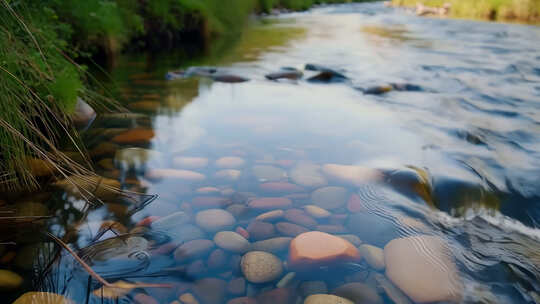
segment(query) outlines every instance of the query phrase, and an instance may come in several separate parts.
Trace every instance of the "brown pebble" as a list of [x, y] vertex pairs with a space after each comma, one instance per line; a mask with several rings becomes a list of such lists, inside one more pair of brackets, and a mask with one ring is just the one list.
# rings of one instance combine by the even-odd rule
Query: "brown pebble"
[[292, 223], [296, 224], [309, 228], [313, 228], [317, 225], [317, 221], [316, 221], [302, 210], [298, 209], [290, 209], [286, 211], [285, 210], [284, 218], [288, 221]]
[[276, 224], [276, 230], [281, 234], [285, 236], [295, 237], [300, 234], [306, 232], [310, 231], [304, 227], [294, 224], [286, 222], [280, 222]]

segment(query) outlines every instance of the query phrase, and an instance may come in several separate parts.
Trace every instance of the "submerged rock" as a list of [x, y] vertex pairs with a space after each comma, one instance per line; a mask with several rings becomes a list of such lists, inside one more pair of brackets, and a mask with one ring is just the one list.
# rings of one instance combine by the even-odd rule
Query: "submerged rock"
[[315, 295], [311, 295], [305, 299], [304, 304], [353, 304], [355, 303], [349, 300], [338, 296], [326, 294], [313, 294]]
[[252, 243], [252, 250], [257, 251], [262, 251], [271, 253], [275, 254], [277, 253], [286, 251], [289, 247], [290, 242], [292, 241], [292, 237], [275, 237], [277, 238], [272, 238]]
[[360, 253], [362, 256], [371, 267], [377, 270], [382, 270], [386, 267], [385, 266], [384, 254], [382, 249], [371, 245], [366, 244], [362, 244], [358, 249]]
[[300, 163], [291, 170], [290, 173], [291, 178], [296, 184], [307, 187], [312, 188], [321, 187], [327, 185], [327, 180], [323, 175], [321, 171], [321, 167], [317, 165], [309, 163]]
[[462, 282], [457, 271], [457, 268], [453, 261], [447, 244], [440, 238], [433, 236], [417, 236], [413, 237], [401, 238], [393, 240], [385, 246], [384, 251], [386, 266], [386, 276], [410, 298], [417, 303], [446, 302], [458, 302], [462, 299], [463, 287]]
[[257, 165], [252, 168], [252, 171], [258, 181], [263, 182], [275, 182], [284, 180], [288, 177], [286, 171], [280, 168], [272, 166], [264, 165]]
[[239, 234], [235, 232], [231, 231], [219, 231], [214, 237], [214, 241], [217, 245], [219, 247], [227, 251], [238, 253], [244, 253], [250, 249], [250, 245], [249, 241]]
[[242, 272], [248, 281], [254, 283], [264, 283], [273, 281], [280, 277], [283, 272], [282, 261], [274, 255], [263, 251], [251, 251], [243, 256], [241, 262], [241, 268]]
[[256, 210], [270, 210], [287, 208], [291, 206], [292, 205], [292, 201], [291, 200], [287, 198], [266, 197], [264, 198], [259, 198], [251, 200], [248, 204], [248, 208], [249, 207]]
[[36, 303], [43, 304], [73, 304], [75, 303], [65, 297], [54, 293], [44, 292], [26, 292], [18, 298], [11, 304], [38, 304]]
[[358, 262], [361, 258], [360, 254], [356, 248], [346, 240], [329, 234], [317, 231], [311, 231], [299, 235], [291, 241], [289, 253], [289, 266], [291, 269], [304, 270], [312, 270], [318, 267], [323, 266], [335, 265], [337, 263], [354, 262]]
[[234, 225], [236, 221], [234, 217], [230, 212], [220, 209], [209, 209], [202, 211], [198, 212], [195, 217], [195, 221], [199, 227], [209, 232], [215, 232], [230, 229]]
[[295, 69], [293, 70], [284, 70], [277, 72], [266, 74], [265, 77], [270, 80], [278, 80], [282, 79], [297, 80], [303, 77], [303, 73], [300, 71]]
[[226, 287], [227, 283], [223, 280], [214, 278], [205, 278], [195, 282], [193, 287], [193, 291], [197, 298], [201, 300], [202, 304], [219, 304], [223, 303], [225, 298], [226, 292]]
[[369, 183], [378, 182], [383, 180], [384, 176], [381, 171], [374, 169], [360, 166], [331, 164], [327, 164], [322, 167], [324, 173], [331, 178], [343, 183], [355, 186], [360, 186]]
[[336, 209], [342, 207], [346, 203], [348, 195], [348, 191], [342, 187], [331, 186], [327, 187], [320, 188], [313, 192], [311, 196], [311, 201], [316, 205], [320, 207], [325, 209], [330, 210]]
[[211, 76], [212, 79], [217, 82], [232, 83], [240, 83], [249, 81], [249, 79], [240, 76], [228, 74], [221, 74], [219, 75], [215, 75]]
[[177, 248], [174, 252], [174, 257], [176, 261], [180, 262], [184, 262], [198, 258], [202, 257], [208, 254], [215, 246], [214, 242], [204, 239], [197, 239], [199, 240], [194, 240], [186, 242]]
[[370, 286], [366, 284], [360, 283], [355, 282], [342, 285], [335, 289], [333, 293], [338, 296], [349, 299], [355, 303], [370, 304], [383, 304], [384, 302], [375, 289]]
[[243, 158], [232, 156], [228, 157], [223, 157], [218, 159], [215, 163], [216, 167], [221, 168], [229, 169], [233, 169], [241, 167], [245, 164], [245, 160]]

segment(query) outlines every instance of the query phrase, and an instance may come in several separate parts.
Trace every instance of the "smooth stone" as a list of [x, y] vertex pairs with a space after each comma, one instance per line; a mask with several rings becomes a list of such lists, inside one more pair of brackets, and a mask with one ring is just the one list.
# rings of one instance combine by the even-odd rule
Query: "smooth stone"
[[264, 283], [274, 281], [282, 275], [283, 271], [282, 261], [274, 255], [263, 251], [251, 251], [243, 256], [241, 262], [241, 270], [247, 280], [253, 283]]
[[223, 249], [219, 248], [217, 248], [211, 252], [208, 258], [207, 264], [209, 269], [219, 269], [223, 268], [226, 264], [228, 255], [227, 254]]
[[248, 231], [242, 227], [240, 227], [240, 226], [236, 228], [235, 232], [236, 232], [242, 236], [247, 239], [250, 239], [250, 235]]
[[411, 237], [394, 239], [385, 246], [384, 251], [386, 266], [386, 276], [411, 299], [415, 302], [419, 303], [440, 302], [444, 301], [451, 302], [460, 302], [463, 290], [463, 284], [459, 276], [448, 246], [442, 239], [434, 236], [415, 236]]
[[242, 204], [232, 204], [225, 209], [236, 217], [240, 219], [248, 215], [250, 210], [246, 205]]
[[340, 286], [335, 289], [333, 293], [338, 296], [351, 300], [355, 303], [370, 304], [383, 304], [383, 299], [379, 295], [375, 289], [370, 286], [366, 284], [360, 283], [350, 283]]
[[268, 240], [259, 241], [252, 243], [252, 250], [257, 251], [263, 251], [275, 254], [286, 251], [288, 248], [292, 239], [291, 237], [275, 237], [277, 238], [266, 239]]
[[33, 292], [27, 292], [22, 295], [11, 304], [73, 304], [75, 303], [65, 297], [54, 293], [46, 292], [37, 292], [31, 291]]
[[150, 296], [142, 293], [137, 293], [133, 298], [135, 304], [159, 304], [157, 300], [156, 300]]
[[349, 199], [347, 203], [347, 210], [353, 213], [360, 212], [365, 212], [369, 211], [369, 210], [365, 204], [357, 194], [352, 194]]
[[325, 187], [317, 189], [312, 193], [311, 198], [312, 203], [320, 207], [325, 209], [330, 210], [336, 209], [342, 207], [346, 203], [348, 191], [344, 187], [328, 186], [330, 187]]
[[307, 205], [303, 207], [307, 214], [317, 219], [321, 219], [328, 218], [331, 214], [329, 211], [318, 206], [314, 205]]
[[199, 194], [214, 194], [221, 193], [220, 189], [213, 187], [202, 187], [195, 190], [195, 192]]
[[283, 304], [293, 304], [295, 299], [294, 298], [294, 294], [291, 289], [287, 288], [278, 288], [264, 291], [259, 294], [256, 299], [258, 304], [274, 304], [278, 303]]
[[175, 228], [176, 227], [184, 225], [190, 222], [193, 217], [182, 211], [178, 211], [164, 217], [159, 218], [152, 221], [151, 217], [146, 219], [150, 219], [146, 222], [150, 225], [153, 230], [163, 231]]
[[236, 221], [234, 217], [230, 212], [220, 209], [210, 209], [198, 212], [195, 217], [195, 221], [199, 227], [206, 231], [211, 232], [215, 232], [224, 230], [232, 228]]
[[275, 228], [273, 224], [261, 221], [254, 221], [249, 224], [247, 228], [247, 232], [248, 232], [251, 240], [256, 241], [263, 240], [271, 238], [275, 236], [276, 232]]
[[272, 182], [281, 181], [287, 179], [287, 172], [284, 170], [280, 168], [272, 166], [264, 165], [257, 165], [252, 168], [253, 175], [257, 178], [258, 181], [263, 182]]
[[254, 298], [248, 297], [238, 297], [240, 298], [235, 298], [228, 301], [227, 304], [258, 304], [256, 300]]
[[23, 278], [21, 276], [14, 272], [8, 270], [4, 270], [0, 269], [0, 289], [8, 290], [11, 289], [15, 289], [19, 287], [20, 287], [23, 282]]
[[75, 108], [73, 112], [70, 116], [74, 124], [77, 129], [85, 129], [93, 122], [97, 115], [97, 114], [93, 108], [81, 98], [77, 96]]
[[288, 221], [292, 223], [296, 224], [309, 228], [313, 228], [317, 225], [317, 221], [316, 221], [302, 210], [298, 209], [290, 209], [286, 211], [285, 210], [284, 218]]
[[268, 183], [263, 183], [259, 185], [259, 188], [263, 191], [268, 193], [277, 194], [287, 194], [304, 192], [305, 190], [304, 188], [294, 184], [285, 182], [266, 182]]
[[185, 243], [178, 247], [174, 252], [174, 257], [176, 261], [180, 262], [184, 262], [205, 256], [207, 254], [213, 249], [215, 245], [212, 241], [204, 239], [199, 239], [197, 240], [193, 240]]
[[360, 261], [361, 257], [356, 247], [346, 240], [323, 232], [315, 231], [311, 231], [299, 235], [291, 241], [289, 253], [288, 265], [290, 269], [303, 270], [310, 270], [322, 266], [329, 266], [337, 263], [356, 262]]
[[344, 239], [348, 241], [353, 244], [353, 245], [357, 247], [361, 245], [362, 243], [362, 241], [358, 236], [350, 234], [339, 234], [341, 235], [336, 235], [336, 236]]
[[307, 79], [308, 82], [319, 83], [333, 83], [344, 82], [348, 80], [346, 79], [348, 78], [340, 76], [343, 74], [337, 74], [333, 72], [329, 71], [322, 71], [316, 75], [311, 77]]
[[350, 215], [346, 225], [350, 232], [356, 234], [363, 242], [383, 248], [390, 240], [399, 237], [399, 232], [393, 221], [387, 219], [374, 213], [366, 213], [361, 212]]
[[346, 233], [347, 231], [347, 229], [342, 225], [317, 225], [315, 228], [315, 230], [328, 233], [331, 234], [337, 234]]
[[313, 294], [315, 295], [311, 295], [305, 299], [304, 304], [353, 304], [355, 303], [347, 299], [333, 295], [323, 294]]
[[325, 294], [329, 291], [328, 290], [327, 284], [323, 281], [305, 281], [300, 284], [299, 289], [300, 293], [303, 297], [307, 297], [314, 294]]
[[276, 285], [277, 288], [281, 288], [285, 287], [295, 278], [296, 274], [295, 272], [290, 272], [283, 276], [283, 277]]
[[369, 95], [381, 95], [390, 92], [394, 89], [391, 85], [379, 85], [377, 86], [372, 86], [361, 90], [364, 94]]
[[79, 189], [85, 189], [91, 192], [93, 196], [105, 200], [118, 198], [119, 192], [121, 185], [119, 181], [98, 176], [71, 175], [67, 178], [54, 183], [54, 185], [61, 188], [69, 194], [77, 198], [90, 197], [84, 190], [82, 194]]
[[182, 304], [199, 304], [198, 300], [195, 298], [193, 294], [189, 293], [183, 293], [179, 298]]
[[177, 156], [179, 157], [174, 157], [172, 161], [174, 166], [174, 167], [186, 169], [199, 169], [204, 168], [208, 165], [208, 161], [209, 162], [207, 158], [199, 157], [193, 157]]
[[432, 203], [432, 199], [431, 195], [432, 191], [429, 174], [424, 170], [417, 168], [403, 168], [387, 173], [386, 183], [392, 184], [393, 188], [406, 195], [413, 198], [419, 196], [425, 202]]
[[196, 281], [193, 287], [193, 291], [197, 298], [201, 300], [202, 304], [219, 304], [223, 303], [225, 298], [226, 292], [226, 283], [224, 280], [213, 278], [206, 278]]
[[288, 71], [283, 71], [266, 74], [265, 77], [266, 78], [270, 80], [277, 80], [282, 79], [297, 80], [301, 78], [302, 78], [303, 74], [301, 71], [295, 70], [289, 70], [291, 71], [286, 70]]
[[376, 270], [382, 270], [385, 268], [385, 264], [384, 255], [383, 249], [370, 245], [366, 244], [362, 244], [358, 249], [361, 255], [372, 268]]
[[297, 184], [305, 187], [312, 188], [321, 187], [327, 185], [327, 180], [323, 175], [320, 166], [308, 163], [301, 163], [296, 166], [290, 171], [290, 176], [293, 181]]
[[216, 167], [226, 169], [232, 169], [239, 168], [245, 165], [245, 160], [242, 158], [234, 156], [229, 156], [231, 157], [223, 157], [218, 159], [215, 163]]
[[239, 170], [233, 169], [226, 169], [218, 171], [214, 174], [214, 178], [222, 180], [224, 181], [233, 182], [238, 180], [242, 174], [243, 173]]
[[255, 220], [262, 221], [266, 221], [270, 222], [278, 220], [282, 218], [283, 218], [284, 214], [285, 214], [284, 211], [279, 209], [280, 210], [275, 210], [263, 213], [263, 214], [258, 215], [255, 219]]
[[299, 225], [286, 222], [280, 222], [275, 225], [277, 231], [284, 236], [295, 237], [301, 234], [309, 231], [308, 229], [304, 227]]
[[247, 240], [239, 234], [235, 232], [231, 231], [219, 231], [214, 237], [214, 241], [218, 247], [230, 252], [239, 253], [244, 253], [250, 249], [250, 244], [248, 240]]
[[346, 165], [331, 164], [327, 164], [322, 167], [322, 171], [329, 177], [343, 183], [354, 186], [360, 186], [369, 183], [378, 182], [383, 180], [384, 176], [379, 170], [374, 169], [360, 166]]
[[174, 242], [181, 243], [197, 239], [204, 239], [206, 235], [200, 228], [191, 224], [187, 224], [180, 226], [176, 229], [169, 230], [168, 233]]
[[378, 288], [385, 292], [389, 299], [390, 299], [396, 304], [413, 304], [406, 295], [383, 275], [376, 272], [373, 276]]
[[145, 177], [152, 180], [169, 179], [190, 181], [193, 182], [198, 182], [202, 181], [206, 179], [205, 175], [194, 171], [175, 169], [152, 169], [145, 172]]
[[206, 265], [203, 260], [199, 259], [194, 261], [189, 264], [185, 270], [185, 275], [192, 278], [199, 278], [205, 276], [208, 270]]
[[230, 199], [221, 197], [207, 196], [199, 196], [193, 198], [191, 204], [192, 207], [196, 209], [208, 209], [223, 208], [230, 204], [231, 203]]
[[136, 128], [127, 131], [123, 133], [117, 135], [112, 138], [111, 141], [118, 144], [142, 144], [149, 143], [155, 135], [155, 132], [150, 129]]
[[227, 285], [227, 291], [229, 294], [238, 296], [239, 295], [244, 295], [246, 292], [246, 281], [244, 278], [240, 277], [229, 281]]
[[249, 81], [249, 79], [240, 76], [224, 74], [219, 75], [211, 76], [212, 79], [217, 82], [232, 83], [240, 83]]
[[248, 207], [249, 207], [256, 210], [263, 210], [284, 209], [288, 208], [292, 205], [292, 201], [288, 198], [272, 197], [267, 197], [263, 198], [257, 198], [250, 201], [249, 200]]

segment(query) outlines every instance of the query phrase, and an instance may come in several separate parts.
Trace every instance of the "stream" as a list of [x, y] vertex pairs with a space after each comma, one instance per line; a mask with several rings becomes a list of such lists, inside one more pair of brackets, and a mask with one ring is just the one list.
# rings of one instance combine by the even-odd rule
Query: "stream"
[[[104, 178], [92, 192], [101, 200], [90, 207], [73, 188], [59, 182], [40, 193], [27, 195], [20, 203], [36, 215], [54, 214], [28, 233], [18, 231], [17, 244], [0, 247], [0, 264], [24, 277], [20, 288], [1, 292], [12, 301], [24, 291], [37, 290], [59, 294], [77, 303], [292, 303], [345, 303], [329, 297], [305, 299], [314, 294], [333, 294], [357, 303], [540, 303], [540, 46], [540, 26], [418, 17], [377, 3], [319, 6], [309, 11], [259, 19], [241, 35], [225, 38], [197, 56], [188, 52], [124, 55], [110, 72], [111, 80], [102, 79], [107, 89], [118, 94], [129, 113], [100, 114], [83, 136], [98, 174]], [[63, 238], [76, 253], [107, 281], [170, 285], [122, 290], [113, 298], [68, 252], [37, 232], [46, 230]], [[213, 66], [221, 73], [249, 78], [247, 82], [225, 83], [201, 76], [164, 80], [167, 72], [192, 66]], [[269, 80], [264, 77], [285, 67], [292, 67], [304, 74], [300, 79]], [[321, 65], [345, 76], [317, 81], [319, 72], [304, 68], [306, 64]], [[129, 194], [120, 195], [101, 188], [106, 185], [118, 185]], [[320, 231], [299, 239], [294, 238], [309, 231]]]

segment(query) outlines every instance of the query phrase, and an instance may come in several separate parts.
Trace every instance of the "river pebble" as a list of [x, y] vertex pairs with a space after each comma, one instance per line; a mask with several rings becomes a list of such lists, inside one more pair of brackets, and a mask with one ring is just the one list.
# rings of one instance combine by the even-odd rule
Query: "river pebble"
[[302, 226], [295, 224], [294, 224], [287, 222], [278, 222], [275, 227], [278, 232], [282, 235], [291, 237], [295, 237], [298, 235], [309, 231], [308, 229]]
[[214, 241], [218, 247], [230, 252], [239, 253], [244, 253], [250, 249], [250, 244], [248, 240], [247, 240], [239, 234], [235, 232], [231, 231], [219, 231], [214, 237]]
[[217, 248], [211, 252], [208, 258], [207, 264], [208, 268], [214, 270], [223, 268], [227, 263], [228, 254], [222, 249], [221, 248]]
[[268, 240], [259, 241], [252, 243], [252, 250], [259, 251], [263, 251], [275, 254], [276, 253], [282, 252], [287, 250], [292, 239], [291, 237], [275, 237], [277, 238], [266, 239]]
[[195, 240], [189, 241], [183, 244], [177, 248], [174, 252], [174, 257], [176, 261], [181, 262], [185, 262], [197, 258], [204, 256], [210, 252], [215, 246], [214, 242], [204, 239]]
[[342, 187], [331, 186], [327, 187], [320, 188], [313, 192], [311, 196], [311, 201], [316, 205], [320, 207], [325, 209], [330, 210], [336, 209], [342, 207], [346, 202], [348, 197], [347, 195], [348, 193], [346, 189]]
[[294, 184], [285, 182], [269, 182], [261, 184], [260, 183], [259, 188], [263, 191], [269, 193], [281, 195], [287, 194], [304, 192], [305, 190], [304, 188]]
[[216, 167], [220, 168], [229, 169], [233, 169], [243, 167], [246, 161], [242, 158], [234, 156], [230, 156], [228, 157], [223, 157], [218, 159], [215, 163]]
[[234, 182], [238, 180], [241, 177], [242, 173], [240, 170], [232, 169], [226, 169], [218, 171], [214, 174], [215, 178], [219, 180], [230, 182]]
[[221, 304], [225, 297], [226, 291], [226, 283], [224, 280], [213, 278], [205, 278], [195, 282], [193, 287], [193, 291], [197, 298], [201, 300], [202, 304]]
[[333, 293], [338, 296], [351, 300], [355, 303], [370, 304], [383, 304], [383, 300], [375, 289], [370, 286], [366, 284], [360, 283], [355, 282], [342, 285], [335, 289]]
[[199, 197], [194, 197], [191, 202], [191, 207], [195, 209], [207, 209], [224, 208], [232, 202], [229, 199], [221, 197], [209, 196], [197, 196]]
[[256, 300], [254, 298], [246, 297], [238, 297], [240, 298], [235, 298], [228, 301], [227, 304], [258, 304]]
[[248, 231], [251, 240], [256, 241], [263, 240], [271, 238], [275, 236], [276, 232], [275, 228], [273, 224], [261, 221], [253, 221], [248, 225], [247, 229], [247, 233]]
[[362, 244], [358, 249], [361, 255], [366, 261], [370, 266], [376, 270], [383, 270], [385, 267], [384, 253], [382, 249], [371, 245], [366, 244]]
[[321, 187], [327, 185], [327, 180], [322, 174], [321, 167], [317, 165], [309, 163], [300, 163], [291, 170], [290, 173], [291, 179], [297, 184], [305, 187], [312, 188]]
[[249, 207], [256, 210], [266, 210], [281, 209], [290, 207], [292, 205], [292, 201], [291, 200], [287, 198], [273, 197], [266, 197], [264, 198], [259, 198], [251, 200], [248, 204], [248, 208]]
[[241, 270], [247, 280], [253, 283], [264, 283], [274, 281], [282, 275], [283, 270], [282, 261], [274, 255], [263, 251], [251, 251], [243, 256], [241, 262]]
[[448, 245], [440, 238], [433, 236], [416, 236], [414, 237], [401, 238], [393, 240], [385, 246], [384, 251], [386, 266], [386, 276], [410, 298], [417, 303], [424, 303], [444, 301], [453, 302], [460, 302], [463, 288], [462, 283], [457, 271], [457, 268], [449, 254], [450, 251]]
[[303, 207], [307, 214], [317, 219], [321, 219], [328, 218], [331, 214], [329, 211], [318, 206], [314, 205], [307, 205]]
[[323, 281], [305, 281], [300, 284], [299, 289], [300, 292], [303, 297], [307, 297], [314, 294], [324, 294], [328, 292], [328, 288], [326, 283]]
[[322, 167], [322, 171], [330, 178], [348, 185], [356, 186], [360, 186], [369, 183], [378, 182], [382, 181], [384, 177], [382, 173], [378, 170], [361, 166], [345, 165], [331, 164], [327, 164]]
[[246, 281], [243, 277], [239, 277], [229, 281], [227, 285], [227, 291], [229, 294], [238, 296], [239, 295], [245, 295], [246, 291]]
[[253, 175], [257, 178], [258, 181], [263, 182], [273, 182], [285, 180], [287, 179], [287, 172], [284, 170], [280, 168], [272, 166], [264, 165], [257, 165], [252, 168]]
[[285, 210], [284, 218], [288, 221], [292, 223], [296, 224], [309, 228], [313, 228], [317, 226], [317, 222], [304, 211], [300, 209], [290, 209], [286, 211]]
[[211, 232], [215, 232], [224, 230], [232, 228], [236, 221], [233, 215], [227, 211], [220, 209], [210, 209], [198, 212], [195, 217], [195, 221], [199, 227], [206, 231]]
[[315, 294], [310, 296], [305, 299], [304, 304], [353, 304], [355, 303], [347, 299], [333, 295], [323, 294]]
[[279, 209], [277, 210], [270, 211], [259, 215], [255, 218], [255, 220], [272, 222], [280, 219], [283, 218], [284, 214], [284, 211]]

